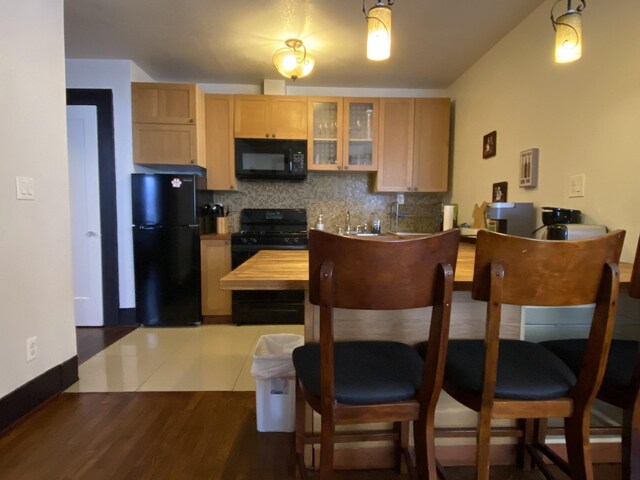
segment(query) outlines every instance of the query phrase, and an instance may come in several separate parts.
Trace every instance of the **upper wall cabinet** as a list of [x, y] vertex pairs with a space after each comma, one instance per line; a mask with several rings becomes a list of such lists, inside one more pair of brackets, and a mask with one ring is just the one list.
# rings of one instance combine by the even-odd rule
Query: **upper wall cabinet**
[[307, 139], [307, 97], [299, 96], [292, 97], [288, 96], [256, 95], [235, 95], [235, 137], [244, 138]]
[[234, 120], [234, 95], [221, 95], [205, 94], [206, 145], [207, 190], [237, 190], [237, 184], [235, 173], [235, 162], [233, 130]]
[[193, 84], [132, 83], [133, 154], [134, 162], [141, 164], [190, 165], [205, 167], [204, 96], [201, 90]]
[[448, 188], [448, 174], [450, 131], [450, 98], [435, 98], [427, 99], [415, 99], [415, 120], [413, 156], [414, 154], [412, 185], [413, 191], [422, 192], [446, 192]]
[[378, 117], [379, 99], [365, 98], [344, 98], [344, 125], [347, 133], [344, 139], [344, 150], [343, 169], [351, 171], [376, 171], [378, 167]]
[[383, 192], [398, 192], [411, 191], [413, 164], [414, 118], [415, 101], [410, 98], [381, 98], [380, 103], [380, 120], [379, 159], [378, 172], [376, 176], [376, 190]]
[[381, 114], [378, 173], [376, 177], [375, 190], [381, 192], [443, 192], [447, 190], [448, 181], [449, 132], [450, 100], [446, 98], [426, 99], [410, 99], [395, 98], [380, 100], [380, 116]]
[[309, 115], [308, 126], [308, 170], [313, 171], [337, 171], [343, 169], [342, 141], [343, 135], [343, 99], [338, 97], [308, 97], [308, 111]]

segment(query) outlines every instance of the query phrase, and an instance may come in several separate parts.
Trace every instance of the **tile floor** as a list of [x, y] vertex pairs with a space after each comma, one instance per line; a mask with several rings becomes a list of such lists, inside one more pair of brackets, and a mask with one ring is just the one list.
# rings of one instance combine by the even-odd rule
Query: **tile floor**
[[303, 334], [303, 325], [238, 326], [232, 325], [202, 325], [197, 327], [169, 328], [139, 328], [80, 365], [79, 370], [79, 381], [70, 387], [67, 392], [184, 391], [255, 391], [255, 382], [250, 372], [253, 361], [253, 354], [258, 340], [262, 335], [280, 333]]

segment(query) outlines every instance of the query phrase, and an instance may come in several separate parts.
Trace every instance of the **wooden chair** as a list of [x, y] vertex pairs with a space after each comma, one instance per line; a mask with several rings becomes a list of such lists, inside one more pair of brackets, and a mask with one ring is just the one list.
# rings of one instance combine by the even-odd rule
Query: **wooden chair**
[[[611, 344], [606, 371], [597, 397], [601, 400], [623, 409], [622, 442], [622, 480], [640, 480], [640, 342], [636, 341], [614, 339]], [[581, 339], [570, 339], [549, 341], [540, 343], [555, 353], [575, 372], [579, 371], [583, 362], [585, 348], [588, 341]], [[639, 238], [629, 289], [629, 295], [635, 298], [640, 298], [640, 240]]]
[[[617, 231], [598, 238], [567, 242], [535, 240], [481, 231], [477, 238], [472, 298], [487, 302], [485, 340], [453, 340], [449, 343], [444, 385], [444, 390], [459, 402], [478, 412], [476, 464], [477, 480], [489, 480], [491, 425], [492, 419], [517, 419], [564, 418], [569, 463], [564, 462], [542, 443], [523, 441], [524, 446], [545, 475], [551, 477], [539, 452], [560, 463], [562, 468], [575, 480], [593, 479], [589, 442], [589, 412], [603, 375], [613, 327], [619, 280], [618, 264], [625, 232]], [[503, 304], [549, 306], [578, 305], [596, 303], [584, 367], [576, 376], [560, 359], [539, 344], [518, 340], [503, 340], [499, 338], [501, 308]]]
[[[309, 295], [311, 304], [320, 306], [320, 343], [309, 343], [293, 351], [293, 360], [297, 376], [296, 409], [296, 448], [297, 460], [302, 477], [307, 478], [304, 456], [304, 444], [321, 443], [320, 480], [333, 479], [334, 443], [342, 441], [393, 440], [396, 447], [396, 465], [399, 470], [402, 455], [413, 477], [436, 479], [436, 461], [434, 453], [434, 411], [441, 387], [447, 344], [454, 273], [457, 256], [459, 233], [458, 229], [424, 238], [407, 240], [385, 241], [349, 238], [312, 230], [309, 239]], [[334, 308], [377, 310], [390, 310], [425, 307], [433, 306], [430, 325], [425, 317], [424, 338], [428, 335], [428, 355], [424, 361], [412, 346], [395, 341], [334, 341], [333, 324]], [[394, 422], [394, 429], [389, 432], [336, 432], [336, 425], [369, 423]], [[322, 416], [320, 437], [305, 433], [305, 401]], [[410, 421], [414, 421], [417, 475], [408, 452], [408, 427]]]

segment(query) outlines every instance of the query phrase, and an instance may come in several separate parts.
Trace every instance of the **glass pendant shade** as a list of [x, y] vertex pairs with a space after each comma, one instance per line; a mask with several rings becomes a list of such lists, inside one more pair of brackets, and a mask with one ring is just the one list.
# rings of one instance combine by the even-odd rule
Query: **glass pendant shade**
[[555, 59], [556, 63], [566, 63], [575, 61], [581, 57], [582, 47], [582, 17], [581, 13], [574, 10], [569, 10], [555, 21], [556, 30], [555, 53]]
[[278, 72], [285, 77], [295, 80], [306, 76], [312, 71], [315, 64], [315, 59], [305, 49], [302, 41], [297, 39], [290, 39], [285, 42], [287, 46], [276, 51], [273, 56], [273, 63]]
[[367, 58], [376, 61], [386, 60], [390, 57], [391, 35], [391, 19], [392, 15], [391, 8], [379, 3], [369, 10], [367, 17], [368, 30], [367, 53]]

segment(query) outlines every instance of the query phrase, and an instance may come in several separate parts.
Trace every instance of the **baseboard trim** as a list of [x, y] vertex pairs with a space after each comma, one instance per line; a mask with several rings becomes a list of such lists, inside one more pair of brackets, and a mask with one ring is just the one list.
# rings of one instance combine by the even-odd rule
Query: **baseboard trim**
[[137, 326], [136, 317], [136, 308], [120, 308], [118, 312], [118, 326]]
[[202, 316], [202, 324], [210, 325], [217, 324], [227, 324], [231, 325], [233, 324], [231, 315], [211, 315], [209, 316]]
[[74, 356], [68, 360], [52, 368], [5, 396], [0, 399], [0, 433], [7, 429], [51, 398], [65, 390], [78, 380], [78, 357]]

